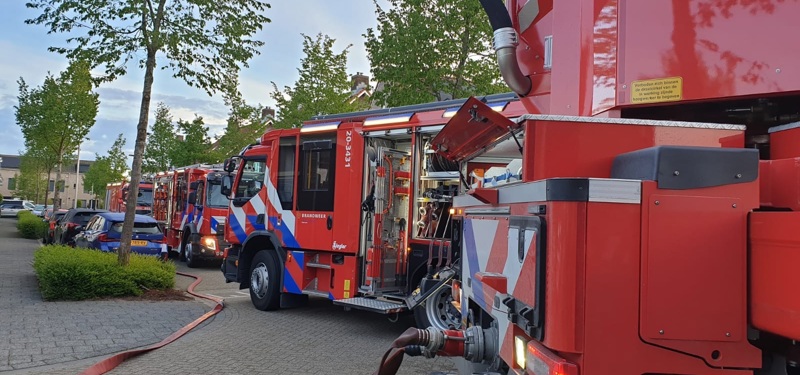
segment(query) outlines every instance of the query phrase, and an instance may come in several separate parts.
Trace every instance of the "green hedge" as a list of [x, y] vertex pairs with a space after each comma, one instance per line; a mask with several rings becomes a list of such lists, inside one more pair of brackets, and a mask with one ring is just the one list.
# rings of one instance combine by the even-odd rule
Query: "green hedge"
[[34, 239], [40, 239], [44, 237], [49, 227], [48, 223], [44, 222], [41, 217], [38, 217], [26, 209], [18, 213], [17, 228], [23, 238]]
[[35, 252], [33, 266], [39, 280], [40, 291], [45, 300], [80, 300], [103, 297], [137, 296], [142, 294], [145, 289], [168, 289], [174, 286], [175, 265], [171, 262], [164, 262], [155, 257], [131, 253], [129, 265], [125, 267], [117, 265], [117, 253], [105, 253], [97, 250], [76, 248], [58, 245], [49, 245], [41, 248]]

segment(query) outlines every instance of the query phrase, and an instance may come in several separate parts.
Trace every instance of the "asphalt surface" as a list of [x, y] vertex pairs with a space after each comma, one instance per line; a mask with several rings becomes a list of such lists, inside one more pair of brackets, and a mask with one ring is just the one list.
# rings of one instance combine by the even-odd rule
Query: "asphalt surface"
[[[204, 280], [194, 290], [224, 298], [226, 307], [218, 314], [176, 341], [162, 348], [130, 359], [108, 373], [121, 375], [132, 374], [373, 374], [383, 354], [394, 339], [413, 324], [413, 318], [404, 315], [394, 323], [382, 315], [356, 310], [347, 311], [325, 299], [312, 297], [308, 306], [271, 312], [262, 312], [252, 307], [247, 290], [238, 290], [236, 285], [225, 283], [218, 268], [213, 265], [192, 269], [178, 261], [179, 271], [201, 276]], [[53, 365], [31, 368], [23, 372], [13, 371], [9, 374], [78, 374], [94, 363], [108, 357], [107, 352], [93, 352], [80, 361], [68, 362], [60, 361]], [[452, 361], [447, 358], [428, 359], [417, 357], [406, 357], [398, 374], [408, 375], [415, 374], [435, 375], [453, 371]], [[24, 284], [29, 296], [38, 296], [30, 267], [10, 276], [5, 269], [9, 263], [3, 262], [0, 267], [0, 307], [11, 297], [14, 280], [21, 280], [16, 285]], [[181, 302], [166, 311], [183, 324], [164, 327], [163, 335], [146, 343], [157, 342], [210, 309], [211, 305], [198, 302]], [[92, 319], [84, 319], [85, 327], [98, 325], [95, 320], [120, 307], [79, 301], [67, 310], [81, 310]], [[36, 318], [40, 320], [64, 314], [64, 309], [49, 306], [38, 297], [37, 307], [26, 313], [21, 311], [9, 314], [13, 316], [30, 314], [34, 311], [46, 311]], [[13, 223], [0, 222], [0, 238], [15, 236]], [[176, 288], [185, 289], [194, 279], [176, 276]], [[23, 337], [35, 337], [34, 327], [24, 325], [16, 332], [24, 332]], [[146, 310], [155, 308], [152, 303], [132, 302], [126, 309], [135, 309], [135, 305], [146, 306]], [[9, 247], [11, 241], [0, 241], [0, 256]], [[66, 358], [80, 359], [74, 349]], [[0, 364], [5, 354], [5, 346], [0, 346]], [[0, 328], [0, 345], [4, 342], [4, 328]], [[137, 329], [127, 333], [147, 332], [147, 328]], [[27, 250], [15, 250], [31, 254], [35, 246]], [[10, 326], [4, 322], [0, 316], [0, 327]], [[29, 240], [13, 239], [26, 243], [31, 247]]]

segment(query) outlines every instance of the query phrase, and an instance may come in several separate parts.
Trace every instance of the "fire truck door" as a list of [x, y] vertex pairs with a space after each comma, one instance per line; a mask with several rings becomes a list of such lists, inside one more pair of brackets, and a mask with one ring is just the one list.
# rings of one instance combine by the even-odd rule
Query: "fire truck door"
[[336, 132], [318, 135], [304, 135], [300, 137], [297, 181], [296, 228], [296, 238], [300, 248], [312, 250], [332, 250], [334, 215], [334, 189], [336, 158]]

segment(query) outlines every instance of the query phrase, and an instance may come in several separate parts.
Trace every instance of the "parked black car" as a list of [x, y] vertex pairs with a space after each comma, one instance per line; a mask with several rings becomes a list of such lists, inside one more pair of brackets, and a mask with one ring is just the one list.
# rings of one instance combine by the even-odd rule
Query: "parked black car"
[[54, 239], [56, 243], [74, 246], [74, 238], [77, 233], [81, 232], [89, 221], [95, 214], [103, 212], [108, 212], [108, 210], [81, 208], [70, 209], [61, 220], [57, 223], [54, 234]]

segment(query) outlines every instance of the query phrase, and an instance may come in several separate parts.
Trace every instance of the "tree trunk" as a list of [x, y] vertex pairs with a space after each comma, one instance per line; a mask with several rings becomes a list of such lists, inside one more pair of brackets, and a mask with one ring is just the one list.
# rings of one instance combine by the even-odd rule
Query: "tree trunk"
[[156, 60], [156, 49], [149, 46], [147, 55], [144, 85], [140, 110], [139, 121], [137, 127], [137, 135], [135, 145], [133, 163], [131, 171], [129, 192], [127, 198], [125, 216], [118, 255], [118, 263], [124, 267], [128, 264], [130, 256], [130, 243], [132, 239], [132, 233], [139, 188], [139, 183], [142, 177], [141, 168], [143, 152], [145, 148], [148, 123], [148, 118], [153, 80], [153, 76]]
[[[58, 162], [56, 175], [56, 179], [54, 183], [54, 201], [53, 206], [54, 212], [58, 210], [61, 206], [59, 201], [60, 197], [59, 190], [59, 183], [61, 175], [62, 170], [63, 158], [63, 152], [59, 156], [59, 160]], [[49, 179], [48, 182], [49, 185]]]

